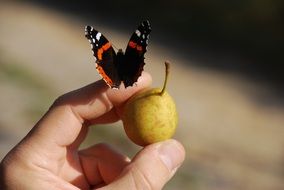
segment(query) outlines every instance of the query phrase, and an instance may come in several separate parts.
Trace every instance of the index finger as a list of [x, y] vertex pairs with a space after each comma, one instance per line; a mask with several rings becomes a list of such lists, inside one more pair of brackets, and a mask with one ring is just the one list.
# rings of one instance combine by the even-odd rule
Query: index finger
[[38, 145], [42, 144], [46, 146], [50, 143], [55, 143], [60, 146], [67, 146], [72, 144], [76, 139], [80, 132], [83, 125], [91, 121], [91, 123], [98, 122], [103, 122], [104, 120], [115, 121], [119, 119], [119, 117], [114, 108], [120, 106], [136, 92], [151, 85], [151, 76], [144, 72], [135, 86], [124, 89], [111, 89], [101, 80], [79, 89], [66, 94], [57, 99], [50, 109], [36, 125], [29, 135], [29, 139], [33, 138], [37, 138]]

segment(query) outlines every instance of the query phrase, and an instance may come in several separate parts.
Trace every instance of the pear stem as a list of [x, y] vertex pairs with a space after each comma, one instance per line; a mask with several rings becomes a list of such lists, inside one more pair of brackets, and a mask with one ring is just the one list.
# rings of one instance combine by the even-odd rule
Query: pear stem
[[170, 65], [171, 64], [167, 61], [165, 61], [165, 77], [163, 87], [160, 93], [161, 97], [163, 95], [166, 89], [167, 84], [168, 80]]

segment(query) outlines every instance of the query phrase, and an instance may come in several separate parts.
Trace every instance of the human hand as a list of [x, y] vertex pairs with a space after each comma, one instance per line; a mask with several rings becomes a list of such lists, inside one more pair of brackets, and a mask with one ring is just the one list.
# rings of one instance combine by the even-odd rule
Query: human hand
[[151, 77], [145, 72], [139, 79], [137, 86], [125, 89], [113, 90], [107, 87], [103, 81], [99, 81], [77, 90], [66, 94], [57, 99], [46, 114], [40, 120], [23, 140], [10, 151], [2, 161], [0, 165], [0, 190], [13, 190], [17, 189], [26, 190], [32, 190], [36, 189], [47, 190], [76, 190], [99, 189], [103, 190], [116, 189], [154, 189], [152, 190], [161, 189], [164, 185], [174, 174], [178, 167], [182, 164], [185, 154], [183, 146], [178, 142], [174, 140], [170, 140], [150, 145], [144, 148], [131, 160], [105, 144], [97, 144], [83, 150], [77, 150], [87, 134], [89, 124], [110, 123], [119, 120], [122, 112], [124, 103], [136, 92], [151, 85]]

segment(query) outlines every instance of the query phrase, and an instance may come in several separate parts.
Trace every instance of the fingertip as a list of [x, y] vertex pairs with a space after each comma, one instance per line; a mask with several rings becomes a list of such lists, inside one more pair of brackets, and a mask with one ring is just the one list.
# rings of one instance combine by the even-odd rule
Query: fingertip
[[170, 171], [172, 172], [173, 171], [181, 165], [185, 158], [185, 150], [182, 144], [176, 140], [172, 139], [171, 139], [161, 142], [156, 145], [158, 150], [159, 156], [162, 161], [169, 170]]
[[142, 72], [142, 74], [138, 79], [137, 83], [136, 83], [132, 86], [126, 88], [122, 85], [120, 89], [108, 89], [107, 94], [107, 95], [109, 99], [113, 104], [113, 105], [118, 106], [122, 104], [123, 103], [134, 94], [139, 91], [148, 87], [152, 84], [152, 78], [150, 74], [146, 72]]
[[135, 159], [139, 159], [139, 157], [143, 157], [150, 154], [157, 155], [164, 165], [170, 172], [174, 170], [180, 166], [183, 162], [185, 158], [185, 150], [182, 144], [178, 141], [174, 139], [170, 139], [168, 140], [148, 145], [138, 153]]
[[138, 80], [138, 84], [143, 84], [145, 86], [150, 86], [152, 83], [152, 79], [151, 75], [147, 72], [142, 72], [142, 74], [140, 78]]
[[122, 174], [119, 179], [108, 187], [123, 187], [127, 186], [131, 189], [161, 189], [171, 177], [172, 177], [184, 160], [185, 156], [185, 152], [183, 146], [176, 140], [171, 139], [169, 140], [149, 145], [145, 147], [139, 152], [128, 166], [124, 170]]

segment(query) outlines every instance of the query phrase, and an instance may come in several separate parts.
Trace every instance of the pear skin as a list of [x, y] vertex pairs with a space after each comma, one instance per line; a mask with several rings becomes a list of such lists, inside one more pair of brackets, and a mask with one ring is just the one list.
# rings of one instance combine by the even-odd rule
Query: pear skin
[[134, 143], [138, 145], [143, 146], [168, 139], [174, 135], [177, 125], [178, 121], [178, 117], [175, 103], [172, 97], [165, 91], [168, 75], [169, 66], [166, 62], [166, 75], [163, 89], [157, 88], [147, 89], [137, 93], [126, 103], [122, 117], [124, 128], [127, 135]]

